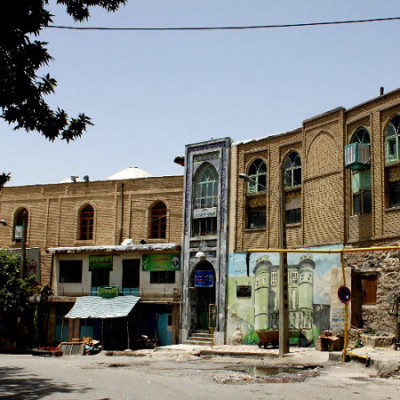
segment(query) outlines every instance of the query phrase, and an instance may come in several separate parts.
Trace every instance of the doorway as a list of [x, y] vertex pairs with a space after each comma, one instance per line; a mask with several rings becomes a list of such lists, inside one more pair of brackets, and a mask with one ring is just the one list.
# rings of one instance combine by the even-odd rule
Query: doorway
[[211, 263], [207, 261], [201, 261], [194, 269], [191, 275], [189, 296], [191, 316], [191, 324], [190, 331], [204, 330], [208, 330], [209, 324], [209, 304], [215, 304], [215, 270]]

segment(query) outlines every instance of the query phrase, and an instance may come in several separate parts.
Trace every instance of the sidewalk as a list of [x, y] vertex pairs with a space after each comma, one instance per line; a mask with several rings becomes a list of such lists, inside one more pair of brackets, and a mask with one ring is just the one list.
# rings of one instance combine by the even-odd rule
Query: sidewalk
[[[211, 347], [209, 346], [177, 344], [179, 345], [164, 346], [156, 348], [155, 351], [160, 352], [188, 352], [192, 354], [203, 356], [225, 356], [247, 358], [270, 358], [275, 360], [275, 362], [282, 362], [286, 364], [321, 365], [330, 362], [342, 362], [342, 352], [326, 352], [316, 351], [315, 348], [310, 348], [291, 346], [289, 352], [279, 359], [279, 349], [268, 349], [258, 348], [258, 346], [244, 345], [232, 346], [234, 345], [219, 345]], [[363, 363], [366, 367], [374, 367], [378, 372], [379, 376], [388, 376], [396, 373], [400, 373], [400, 350], [397, 351], [389, 348], [369, 348], [362, 347], [348, 352], [348, 357], [350, 361]]]

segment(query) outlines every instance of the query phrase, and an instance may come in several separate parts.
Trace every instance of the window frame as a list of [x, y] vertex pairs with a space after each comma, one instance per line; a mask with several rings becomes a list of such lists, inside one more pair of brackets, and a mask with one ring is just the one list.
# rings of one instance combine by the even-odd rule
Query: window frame
[[208, 208], [216, 207], [218, 203], [219, 181], [219, 175], [215, 167], [212, 164], [208, 163], [198, 171], [194, 180], [193, 204], [193, 208], [197, 209]]
[[[80, 284], [82, 283], [83, 275], [83, 261], [81, 260], [75, 259], [77, 260], [59, 260], [59, 273], [58, 282], [62, 284]], [[80, 272], [75, 271], [71, 274], [75, 276], [73, 278], [69, 278], [69, 280], [63, 279], [62, 280], [63, 276], [67, 275], [67, 272], [71, 272], [74, 269], [76, 269], [79, 268]], [[77, 278], [79, 274], [79, 279], [77, 279]]]
[[400, 161], [400, 115], [396, 115], [391, 118], [389, 122], [386, 126], [384, 130], [385, 158], [385, 164], [389, 164]]
[[163, 201], [158, 201], [151, 207], [150, 214], [150, 228], [149, 239], [166, 239], [167, 233], [167, 219], [168, 209], [166, 205]]
[[91, 204], [87, 204], [81, 208], [79, 215], [79, 240], [85, 240], [83, 241], [93, 240], [94, 234], [94, 224], [95, 212], [94, 208]]
[[251, 163], [247, 171], [248, 176], [252, 180], [247, 183], [247, 194], [254, 194], [266, 192], [267, 188], [267, 168], [266, 163], [262, 158], [257, 158]]
[[[258, 207], [247, 207], [246, 210], [246, 229], [262, 229], [266, 228], [266, 219], [267, 215], [265, 206], [260, 206]], [[253, 224], [253, 226], [250, 225], [252, 225], [252, 221], [255, 219], [250, 217], [255, 217], [257, 221], [262, 221], [262, 223], [260, 224]]]
[[[301, 224], [302, 220], [301, 209], [301, 207], [297, 208], [291, 209], [286, 209], [285, 214], [286, 225], [288, 225]], [[294, 218], [292, 221], [291, 218], [294, 217]]]
[[150, 284], [175, 284], [176, 282], [176, 276], [175, 271], [169, 271], [171, 270], [164, 271], [160, 270], [162, 271], [150, 271]]
[[[393, 182], [389, 182], [388, 187], [388, 198], [389, 208], [399, 207], [400, 205], [400, 181], [397, 181]], [[397, 194], [399, 195], [393, 197], [393, 189], [395, 189]], [[395, 201], [396, 199], [397, 197], [397, 201]]]
[[[25, 237], [27, 237], [28, 225], [29, 219], [29, 215], [28, 210], [24, 207], [20, 208], [15, 212], [14, 217], [13, 229], [12, 236], [12, 240], [16, 243], [21, 243], [23, 238], [23, 233], [24, 219], [25, 221]], [[17, 232], [21, 232], [21, 236], [17, 238], [16, 234]]]
[[300, 154], [296, 151], [291, 151], [286, 157], [283, 163], [284, 185], [285, 189], [301, 187], [302, 183], [302, 166]]
[[[217, 170], [212, 164], [207, 162], [202, 165], [197, 171], [193, 180], [193, 188], [192, 197], [193, 213], [195, 210], [208, 209], [216, 209], [218, 205], [220, 177]], [[218, 218], [216, 211], [214, 216], [202, 216], [198, 218], [192, 218], [191, 231], [191, 237], [217, 236], [218, 230], [217, 224]]]

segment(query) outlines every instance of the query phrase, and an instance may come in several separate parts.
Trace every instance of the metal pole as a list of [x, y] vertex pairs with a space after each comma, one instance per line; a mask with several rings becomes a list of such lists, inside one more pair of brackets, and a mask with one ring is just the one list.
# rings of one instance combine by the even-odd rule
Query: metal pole
[[[342, 358], [343, 361], [346, 361], [347, 350], [348, 344], [348, 313], [349, 315], [348, 308], [348, 304], [347, 301], [344, 305], [345, 309], [344, 310], [344, 319], [345, 317], [344, 324], [344, 342]], [[342, 251], [340, 254], [341, 267], [342, 269], [343, 281], [343, 285], [346, 286], [346, 279], [344, 263], [344, 254]]]
[[21, 248], [21, 253], [20, 270], [21, 278], [24, 278], [25, 276], [26, 253], [27, 232], [27, 211], [23, 209], [22, 214], [22, 227]]
[[284, 354], [289, 352], [289, 327], [288, 292], [288, 275], [287, 254], [286, 250], [287, 246], [286, 239], [286, 226], [285, 203], [284, 174], [283, 168], [280, 168], [280, 185], [279, 208], [279, 246], [282, 251], [280, 254], [279, 273], [280, 271], [279, 288], [279, 357], [283, 357]]
[[129, 317], [127, 317], [127, 348], [130, 349], [130, 340], [129, 325]]

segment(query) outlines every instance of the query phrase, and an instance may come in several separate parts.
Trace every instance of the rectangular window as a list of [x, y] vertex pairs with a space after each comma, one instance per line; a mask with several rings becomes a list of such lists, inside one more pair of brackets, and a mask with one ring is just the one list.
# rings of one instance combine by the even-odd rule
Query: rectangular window
[[206, 218], [200, 218], [193, 220], [193, 226], [192, 235], [193, 237], [202, 236], [209, 236], [216, 235], [217, 233], [217, 218], [215, 217], [210, 217]]
[[363, 192], [363, 212], [366, 213], [371, 213], [372, 211], [372, 198], [371, 191], [367, 191]]
[[286, 210], [286, 224], [292, 224], [301, 223], [301, 208], [298, 208], [294, 209]]
[[238, 285], [236, 288], [236, 296], [239, 297], [251, 297], [252, 290], [250, 285]]
[[271, 272], [271, 286], [276, 286], [277, 284], [277, 272]]
[[122, 288], [139, 288], [140, 276], [140, 259], [124, 259], [122, 262], [123, 267], [122, 282]]
[[247, 228], [250, 229], [265, 228], [266, 226], [266, 212], [265, 207], [256, 207], [254, 208], [248, 208], [247, 211]]
[[389, 183], [389, 207], [393, 207], [400, 206], [400, 182], [391, 182], [393, 183]]
[[362, 293], [363, 305], [375, 305], [376, 303], [377, 285], [377, 275], [366, 275], [362, 277]]
[[82, 283], [82, 260], [61, 260], [59, 263], [59, 283]]
[[369, 191], [364, 191], [354, 194], [353, 195], [353, 215], [358, 215], [370, 213], [372, 212], [372, 198], [371, 191], [367, 190]]
[[153, 284], [171, 283], [175, 283], [175, 271], [150, 271], [150, 283]]
[[397, 150], [396, 139], [394, 138], [390, 138], [392, 139], [388, 139], [386, 143], [387, 143], [387, 160], [390, 161], [396, 161], [397, 159]]
[[298, 282], [298, 273], [299, 272], [296, 271], [292, 272], [291, 276], [292, 284], [297, 284]]

